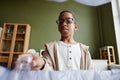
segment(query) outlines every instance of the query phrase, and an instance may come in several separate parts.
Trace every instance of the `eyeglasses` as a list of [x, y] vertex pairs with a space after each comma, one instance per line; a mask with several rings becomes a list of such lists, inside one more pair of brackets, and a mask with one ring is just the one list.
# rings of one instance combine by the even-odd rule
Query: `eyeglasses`
[[60, 19], [56, 21], [57, 25], [60, 25], [64, 23], [65, 21], [66, 24], [70, 24], [74, 22], [74, 19], [72, 18], [68, 18], [64, 19]]

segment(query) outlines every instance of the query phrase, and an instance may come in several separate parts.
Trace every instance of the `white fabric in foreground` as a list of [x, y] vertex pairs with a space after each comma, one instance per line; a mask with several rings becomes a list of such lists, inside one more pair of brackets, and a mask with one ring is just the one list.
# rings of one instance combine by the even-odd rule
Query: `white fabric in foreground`
[[43, 70], [44, 71], [37, 70], [39, 71], [21, 71], [19, 75], [14, 73], [16, 72], [13, 70], [11, 71], [2, 67], [0, 67], [0, 80], [120, 80], [120, 70], [115, 69], [117, 70], [77, 70], [79, 71], [75, 70], [59, 71], [45, 71]]
[[[111, 2], [111, 0], [73, 0], [76, 2], [87, 5], [92, 6], [98, 6]], [[47, 0], [49, 1], [60, 2], [65, 2], [69, 0]]]

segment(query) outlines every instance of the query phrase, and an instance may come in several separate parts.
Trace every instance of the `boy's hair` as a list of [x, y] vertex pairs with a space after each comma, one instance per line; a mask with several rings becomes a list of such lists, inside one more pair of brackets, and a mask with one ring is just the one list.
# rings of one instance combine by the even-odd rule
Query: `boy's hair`
[[61, 11], [59, 15], [59, 20], [61, 16], [61, 15], [66, 12], [71, 13], [75, 21], [75, 18], [76, 20], [74, 13], [68, 10], [64, 10], [62, 11]]

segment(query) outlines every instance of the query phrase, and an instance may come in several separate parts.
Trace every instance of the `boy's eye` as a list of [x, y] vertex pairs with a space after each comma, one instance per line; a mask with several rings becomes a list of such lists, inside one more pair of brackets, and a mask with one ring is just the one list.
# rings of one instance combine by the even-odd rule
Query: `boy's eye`
[[74, 21], [71, 19], [66, 19], [66, 21], [64, 21], [68, 24], [70, 24]]

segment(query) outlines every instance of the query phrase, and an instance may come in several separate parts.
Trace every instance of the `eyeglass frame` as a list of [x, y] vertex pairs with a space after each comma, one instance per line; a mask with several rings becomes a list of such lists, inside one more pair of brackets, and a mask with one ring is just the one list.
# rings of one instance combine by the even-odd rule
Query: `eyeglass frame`
[[[68, 18], [64, 19], [60, 19], [56, 20], [57, 25], [60, 25], [64, 23], [65, 21], [66, 24], [70, 24], [75, 22], [75, 19], [73, 18]], [[71, 21], [67, 21], [70, 20], [71, 19]], [[61, 20], [61, 21], [60, 22], [60, 20]]]

